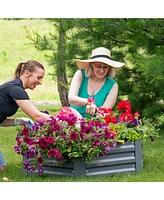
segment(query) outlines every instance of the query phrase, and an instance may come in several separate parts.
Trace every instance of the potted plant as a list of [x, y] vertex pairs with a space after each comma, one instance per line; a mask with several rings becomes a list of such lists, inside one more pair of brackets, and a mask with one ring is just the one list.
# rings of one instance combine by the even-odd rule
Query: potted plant
[[26, 126], [22, 127], [16, 137], [17, 144], [14, 148], [17, 153], [23, 155], [24, 170], [28, 173], [38, 173], [39, 176], [44, 173], [64, 175], [86, 175], [90, 176], [95, 175], [108, 175], [121, 172], [132, 172], [141, 171], [143, 162], [142, 157], [142, 139], [149, 137], [152, 141], [158, 136], [157, 132], [154, 127], [150, 122], [139, 119], [140, 116], [138, 112], [132, 113], [130, 102], [123, 100], [117, 104], [118, 112], [114, 112], [109, 108], [100, 107], [97, 111], [97, 117], [91, 119], [79, 118], [71, 112], [69, 108], [63, 107], [60, 112], [49, 120], [45, 122], [41, 120], [38, 122], [30, 129]]

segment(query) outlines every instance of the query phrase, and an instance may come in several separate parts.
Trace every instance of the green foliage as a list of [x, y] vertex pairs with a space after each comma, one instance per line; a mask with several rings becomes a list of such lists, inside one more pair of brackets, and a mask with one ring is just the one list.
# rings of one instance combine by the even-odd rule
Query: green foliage
[[[162, 89], [163, 81], [163, 55], [164, 51], [163, 49], [164, 41], [163, 37], [164, 27], [164, 19], [138, 19], [132, 18], [128, 19], [124, 18], [109, 19], [105, 18], [82, 18], [74, 19], [50, 19], [54, 24], [54, 33], [49, 34], [51, 35], [50, 41], [54, 39], [59, 46], [55, 53], [54, 51], [49, 58], [49, 64], [54, 67], [54, 71], [63, 76], [61, 79], [63, 83], [69, 85], [72, 76], [77, 69], [75, 61], [77, 59], [84, 59], [89, 58], [92, 50], [99, 46], [104, 46], [112, 51], [112, 59], [124, 62], [125, 66], [117, 73], [116, 80], [119, 85], [119, 98], [126, 97], [132, 102], [134, 108], [136, 109], [145, 116], [155, 118], [163, 112], [163, 104], [157, 102], [163, 102], [164, 93]], [[40, 48], [45, 45], [50, 46], [51, 42], [45, 37], [38, 35], [35, 42], [40, 41]], [[64, 31], [64, 42], [59, 45], [58, 41], [59, 37]], [[62, 56], [59, 52], [60, 47], [64, 49]], [[65, 68], [61, 67], [61, 62], [64, 62]], [[59, 97], [63, 98], [62, 93]]]
[[133, 107], [145, 116], [151, 118], [156, 118], [164, 112], [164, 103], [163, 101], [164, 97], [164, 93], [162, 85], [164, 85], [164, 67], [163, 69], [164, 61], [163, 56], [160, 55], [162, 54], [157, 53], [156, 56], [150, 56], [144, 57], [140, 55], [136, 55], [135, 57], [135, 61], [136, 65], [133, 69], [133, 78], [132, 85], [133, 83], [132, 92], [128, 97], [131, 102], [133, 102]]

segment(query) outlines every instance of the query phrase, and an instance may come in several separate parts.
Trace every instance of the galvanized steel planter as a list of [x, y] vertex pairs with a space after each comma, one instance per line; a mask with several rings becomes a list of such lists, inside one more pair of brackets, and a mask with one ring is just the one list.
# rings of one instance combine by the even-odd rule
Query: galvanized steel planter
[[[142, 168], [143, 164], [142, 151], [142, 141], [140, 140], [138, 141], [132, 142], [128, 142], [124, 144], [120, 144], [115, 147], [110, 151], [109, 151], [107, 155], [98, 157], [93, 161], [88, 163], [79, 158], [74, 159], [64, 163], [62, 166], [50, 166], [51, 164], [55, 164], [57, 160], [47, 158], [45, 163], [43, 166], [44, 174], [53, 174], [57, 175], [74, 176], [85, 176], [106, 175], [112, 175], [118, 173], [126, 172], [132, 173], [139, 172]], [[35, 174], [38, 172], [36, 171], [31, 173], [24, 169], [22, 170], [27, 174]], [[28, 158], [24, 157], [23, 158], [24, 161]]]

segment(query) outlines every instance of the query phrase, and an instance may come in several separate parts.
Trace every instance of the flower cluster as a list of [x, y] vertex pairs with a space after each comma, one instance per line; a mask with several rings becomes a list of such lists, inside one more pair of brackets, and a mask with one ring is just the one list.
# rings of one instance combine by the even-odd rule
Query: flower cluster
[[112, 148], [116, 146], [118, 142], [122, 142], [133, 141], [142, 139], [150, 136], [152, 140], [156, 136], [156, 132], [153, 126], [148, 122], [145, 126], [139, 119], [139, 112], [132, 113], [132, 109], [130, 103], [124, 100], [119, 102], [117, 107], [120, 114], [114, 113], [110, 108], [106, 108], [100, 107], [97, 111], [97, 117], [93, 118], [94, 119], [79, 118], [73, 113], [71, 109], [67, 107], [63, 107], [58, 114], [54, 116], [49, 120], [45, 122], [41, 120], [37, 123], [35, 123], [31, 129], [25, 126], [21, 130], [16, 137], [17, 144], [14, 148], [17, 153], [27, 157], [28, 158], [33, 158], [34, 162], [30, 163], [28, 159], [24, 162], [24, 166], [26, 170], [33, 171], [38, 168], [40, 175], [43, 172], [42, 167], [45, 158], [49, 157], [50, 158], [56, 159], [58, 163], [62, 163], [70, 159], [76, 158], [78, 157], [85, 160], [90, 161], [96, 157], [100, 155], [106, 155], [108, 151], [112, 150]]

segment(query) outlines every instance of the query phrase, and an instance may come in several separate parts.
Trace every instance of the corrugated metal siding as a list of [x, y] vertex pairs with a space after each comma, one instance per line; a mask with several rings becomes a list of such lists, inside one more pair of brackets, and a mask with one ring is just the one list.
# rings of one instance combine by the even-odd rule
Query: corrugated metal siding
[[[83, 176], [112, 175], [116, 173], [129, 172], [133, 173], [138, 172], [142, 169], [143, 164], [142, 153], [142, 142], [140, 139], [139, 141], [124, 143], [126, 144], [116, 146], [110, 151], [109, 151], [107, 155], [103, 156], [99, 156], [98, 158], [91, 162], [85, 162], [82, 160], [78, 158], [73, 161], [69, 161], [65, 163], [61, 166], [55, 166], [56, 162], [56, 160], [47, 158], [45, 163], [43, 167], [44, 173], [45, 174], [65, 175], [68, 176]], [[30, 174], [27, 170], [23, 169], [25, 173]], [[26, 160], [25, 156], [22, 160]], [[36, 173], [38, 171], [36, 171], [32, 173]], [[31, 161], [32, 163], [32, 158]]]
[[94, 161], [86, 165], [87, 170], [86, 174], [87, 176], [100, 175], [111, 175], [116, 173], [125, 172], [136, 172], [136, 162], [135, 149], [136, 151], [135, 143], [126, 143], [123, 145], [119, 145], [114, 148], [106, 155], [98, 158]]

